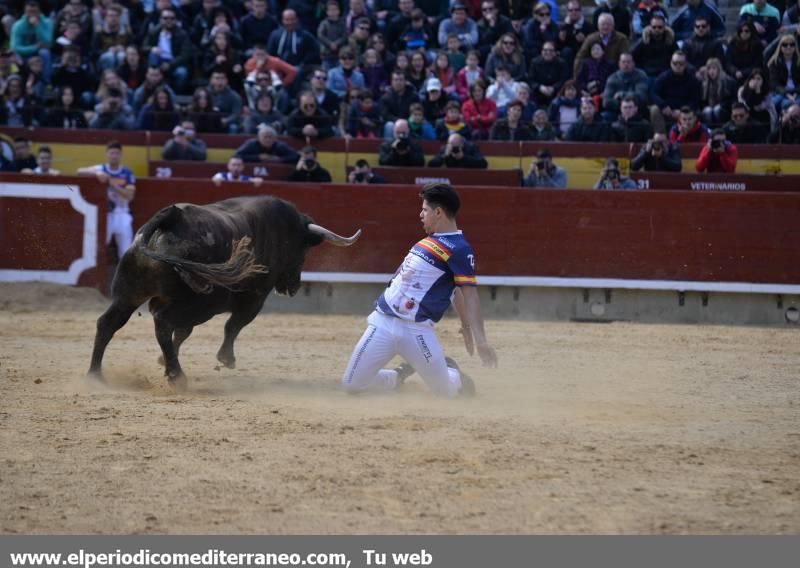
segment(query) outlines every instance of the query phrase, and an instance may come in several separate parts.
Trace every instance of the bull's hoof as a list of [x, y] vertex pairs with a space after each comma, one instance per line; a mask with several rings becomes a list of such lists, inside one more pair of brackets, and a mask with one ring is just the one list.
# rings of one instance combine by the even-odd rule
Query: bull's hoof
[[105, 386], [105, 381], [102, 372], [98, 370], [91, 370], [87, 372], [86, 379], [87, 384], [94, 386], [95, 385], [101, 385]]
[[188, 386], [188, 380], [186, 376], [183, 372], [179, 372], [173, 375], [167, 374], [168, 378], [168, 383], [170, 387], [177, 391], [185, 391]]
[[223, 354], [222, 352], [217, 353], [217, 358], [220, 363], [227, 368], [231, 369], [235, 369], [236, 365], [236, 358], [232, 355]]

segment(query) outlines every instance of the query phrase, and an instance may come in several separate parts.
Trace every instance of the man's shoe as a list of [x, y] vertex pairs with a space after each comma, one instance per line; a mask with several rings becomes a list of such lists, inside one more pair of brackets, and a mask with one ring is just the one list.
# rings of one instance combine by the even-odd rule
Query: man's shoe
[[393, 369], [397, 374], [396, 384], [396, 388], [400, 388], [404, 383], [406, 379], [415, 373], [414, 369], [408, 362], [404, 362], [397, 367]]
[[459, 365], [450, 357], [445, 356], [445, 359], [448, 367], [458, 370], [460, 374], [462, 386], [459, 392], [460, 395], [470, 397], [475, 396], [476, 392], [475, 384], [472, 378], [460, 369]]

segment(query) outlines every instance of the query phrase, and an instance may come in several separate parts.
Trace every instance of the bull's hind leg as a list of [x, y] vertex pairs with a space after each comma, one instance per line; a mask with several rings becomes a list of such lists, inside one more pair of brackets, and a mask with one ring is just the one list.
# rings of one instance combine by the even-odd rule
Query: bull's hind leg
[[[173, 341], [176, 353], [176, 356], [179, 356], [180, 348], [183, 342], [191, 335], [193, 331], [193, 327], [181, 327], [175, 329], [173, 336]], [[158, 357], [158, 363], [163, 366], [165, 365], [164, 357], [163, 354]]]
[[165, 364], [165, 374], [169, 379], [170, 384], [177, 388], [185, 388], [187, 382], [185, 374], [183, 372], [178, 359], [177, 350], [173, 341], [173, 334], [175, 327], [162, 310], [154, 314], [155, 336], [161, 348]]
[[240, 331], [254, 319], [260, 311], [265, 298], [241, 303], [235, 307], [225, 325], [224, 332], [224, 340], [217, 354], [218, 361], [228, 368], [235, 368], [236, 360], [234, 352], [234, 343]]
[[101, 368], [105, 349], [115, 333], [126, 324], [136, 307], [117, 300], [116, 299], [106, 311], [97, 321], [97, 329], [89, 372], [89, 374], [98, 378], [102, 378]]

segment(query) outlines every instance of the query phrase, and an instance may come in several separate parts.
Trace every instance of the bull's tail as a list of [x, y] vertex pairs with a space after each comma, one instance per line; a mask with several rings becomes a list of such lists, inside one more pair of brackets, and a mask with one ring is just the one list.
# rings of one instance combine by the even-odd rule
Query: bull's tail
[[245, 236], [234, 242], [230, 258], [225, 263], [201, 263], [167, 255], [142, 247], [141, 252], [150, 258], [171, 265], [190, 288], [197, 293], [210, 294], [215, 286], [237, 291], [237, 285], [249, 278], [268, 273], [268, 268], [256, 262], [255, 254], [250, 246], [250, 238]]

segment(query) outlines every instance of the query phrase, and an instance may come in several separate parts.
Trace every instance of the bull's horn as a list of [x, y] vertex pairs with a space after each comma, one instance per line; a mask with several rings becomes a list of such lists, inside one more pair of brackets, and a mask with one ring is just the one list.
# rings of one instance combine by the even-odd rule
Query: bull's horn
[[308, 224], [308, 230], [322, 236], [333, 245], [343, 247], [351, 246], [357, 241], [361, 233], [360, 229], [353, 235], [350, 237], [343, 237], [321, 226], [314, 224]]

